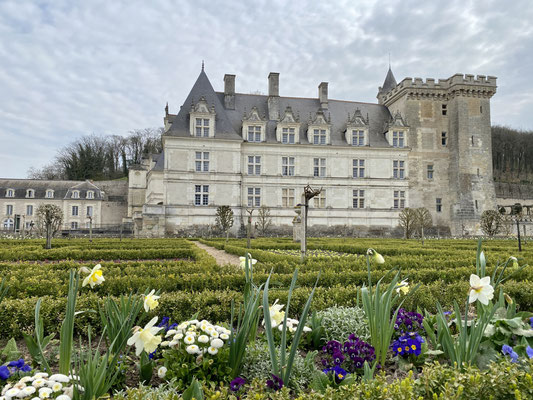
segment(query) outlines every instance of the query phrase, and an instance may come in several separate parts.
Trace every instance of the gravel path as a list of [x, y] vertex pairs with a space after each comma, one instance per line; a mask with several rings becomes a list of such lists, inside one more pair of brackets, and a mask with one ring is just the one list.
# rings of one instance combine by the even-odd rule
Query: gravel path
[[233, 265], [238, 266], [240, 265], [240, 261], [239, 257], [231, 254], [229, 254], [222, 250], [217, 249], [199, 242], [195, 242], [193, 243], [201, 249], [206, 251], [210, 255], [214, 257], [218, 265], [223, 266], [229, 264]]

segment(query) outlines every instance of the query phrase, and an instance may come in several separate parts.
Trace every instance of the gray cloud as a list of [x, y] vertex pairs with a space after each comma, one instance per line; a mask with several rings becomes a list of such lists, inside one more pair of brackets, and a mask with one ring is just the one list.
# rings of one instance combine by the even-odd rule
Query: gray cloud
[[40, 166], [52, 159], [59, 147], [84, 134], [125, 134], [132, 129], [162, 125], [163, 108], [167, 100], [173, 112], [178, 110], [199, 73], [201, 60], [205, 59], [207, 73], [216, 90], [221, 90], [224, 72], [237, 74], [237, 90], [241, 92], [267, 91], [267, 76], [270, 71], [281, 72], [281, 95], [315, 97], [320, 81], [329, 81], [331, 98], [374, 102], [377, 88], [384, 80], [390, 51], [393, 70], [398, 81], [407, 76], [445, 78], [457, 72], [499, 76], [499, 90], [492, 103], [492, 122], [533, 130], [533, 84], [530, 77], [533, 66], [533, 10], [527, 0], [509, 2], [439, 1], [345, 1], [327, 2], [305, 1], [167, 1], [163, 0], [139, 1], [3, 0], [0, 4], [0, 176], [24, 177], [29, 166]]

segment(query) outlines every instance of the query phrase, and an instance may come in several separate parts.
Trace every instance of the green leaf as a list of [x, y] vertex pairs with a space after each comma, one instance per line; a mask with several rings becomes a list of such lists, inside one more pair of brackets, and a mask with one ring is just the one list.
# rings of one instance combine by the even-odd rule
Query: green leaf
[[14, 338], [10, 338], [0, 355], [3, 361], [10, 361], [19, 359], [21, 354], [18, 349]]
[[189, 387], [183, 392], [182, 399], [185, 400], [203, 400], [204, 396], [201, 384], [200, 384], [196, 378], [193, 378], [193, 379]]

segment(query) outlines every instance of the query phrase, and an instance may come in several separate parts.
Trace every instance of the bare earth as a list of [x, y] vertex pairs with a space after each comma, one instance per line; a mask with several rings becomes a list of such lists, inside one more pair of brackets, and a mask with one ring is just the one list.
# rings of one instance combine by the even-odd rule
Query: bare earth
[[231, 254], [229, 254], [222, 250], [217, 249], [195, 241], [195, 245], [201, 249], [206, 251], [210, 255], [215, 258], [218, 265], [223, 266], [229, 264], [233, 265], [238, 266], [240, 265], [240, 261], [239, 257]]

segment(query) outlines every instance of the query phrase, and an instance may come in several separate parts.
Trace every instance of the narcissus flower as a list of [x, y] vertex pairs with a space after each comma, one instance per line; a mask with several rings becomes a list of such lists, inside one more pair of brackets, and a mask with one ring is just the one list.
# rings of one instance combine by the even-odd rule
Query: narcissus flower
[[509, 259], [512, 263], [512, 267], [517, 267], [519, 266], [517, 258], [513, 256], [510, 256]]
[[470, 279], [470, 284], [471, 288], [469, 294], [469, 303], [472, 303], [478, 300], [484, 305], [488, 305], [489, 300], [492, 300], [493, 296], [494, 288], [490, 284], [490, 277], [485, 277], [481, 278], [475, 274], [471, 274]]
[[163, 328], [154, 326], [157, 321], [158, 317], [154, 317], [144, 328], [136, 327], [134, 329], [134, 333], [132, 337], [128, 339], [127, 344], [131, 346], [131, 345], [135, 345], [136, 349], [136, 355], [139, 356], [143, 350], [147, 353], [151, 353], [155, 351], [158, 346], [161, 342], [161, 337], [155, 335]]
[[278, 304], [278, 300], [277, 298], [275, 302], [269, 309], [272, 327], [274, 328], [281, 324], [283, 321], [285, 316], [285, 312], [280, 310], [285, 306], [281, 304]]
[[[248, 253], [248, 262], [249, 267], [250, 267], [257, 263], [257, 260], [253, 259], [250, 253]], [[246, 265], [246, 257], [239, 257], [240, 261], [240, 267], [243, 269], [245, 269]]]
[[158, 306], [158, 299], [161, 297], [155, 295], [155, 290], [152, 290], [148, 295], [144, 296], [144, 308], [146, 312], [148, 312], [154, 309]]
[[408, 280], [406, 279], [404, 280], [403, 280], [399, 283], [397, 283], [396, 292], [399, 294], [403, 295], [407, 295], [409, 291], [409, 287]]
[[371, 248], [370, 247], [367, 251], [367, 255], [371, 256], [374, 261], [378, 264], [382, 264], [386, 262], [385, 261], [384, 257], [373, 249]]
[[83, 280], [82, 286], [85, 287], [88, 283], [92, 289], [94, 286], [99, 285], [105, 281], [102, 270], [101, 269], [101, 265], [97, 264], [90, 272], [88, 276]]

